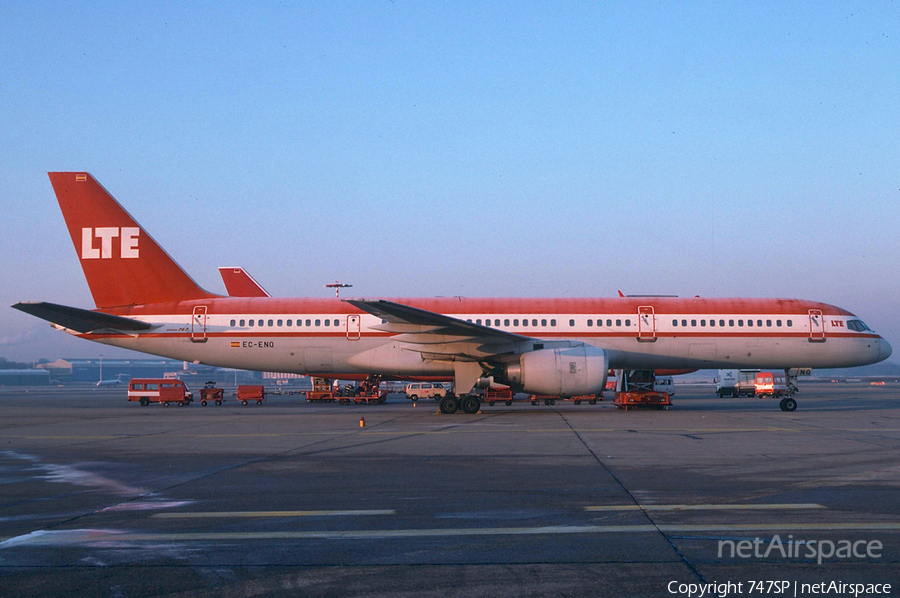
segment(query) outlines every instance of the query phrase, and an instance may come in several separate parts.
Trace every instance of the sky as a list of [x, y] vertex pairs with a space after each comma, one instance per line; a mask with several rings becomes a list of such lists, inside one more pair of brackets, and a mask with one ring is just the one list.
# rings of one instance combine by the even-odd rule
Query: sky
[[900, 2], [410, 2], [18, 2], [0, 0], [0, 357], [16, 360], [139, 355], [72, 338], [6, 305], [37, 300], [94, 308], [46, 172], [74, 170], [91, 172], [202, 287], [224, 294], [217, 266], [243, 266], [274, 296], [328, 297], [324, 284], [337, 280], [354, 285], [344, 296], [477, 296], [570, 297], [654, 294], [803, 298], [835, 304], [854, 312], [896, 346], [900, 346], [900, 233]]

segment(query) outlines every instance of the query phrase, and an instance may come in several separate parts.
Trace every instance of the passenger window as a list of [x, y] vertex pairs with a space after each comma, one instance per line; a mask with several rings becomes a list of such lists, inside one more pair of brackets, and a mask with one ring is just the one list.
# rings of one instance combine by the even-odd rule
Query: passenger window
[[264, 324], [264, 320], [260, 319], [258, 321], [258, 325], [261, 326], [265, 325]]
[[513, 325], [517, 327], [518, 325], [519, 327], [519, 321], [518, 319], [514, 319], [513, 321]]
[[748, 318], [747, 323], [748, 327], [752, 327], [753, 325], [753, 320], [749, 320]]
[[541, 325], [542, 327], [546, 327], [547, 325], [547, 321], [546, 319], [542, 319], [541, 321]]
[[532, 326], [537, 327], [538, 323], [537, 325], [538, 320], [537, 319], [533, 319], [532, 322]]
[[757, 320], [757, 326], [762, 328], [763, 324], [762, 320]]
[[732, 319], [730, 320], [729, 321], [729, 325], [730, 327], [734, 327], [734, 320]]
[[155, 383], [147, 383], [145, 387], [146, 390], [158, 390], [158, 385]]
[[616, 326], [619, 327], [621, 326], [621, 319], [617, 319], [616, 322]]
[[631, 326], [631, 322], [630, 319], [626, 319], [625, 321], [625, 325], [626, 327]]
[[336, 326], [340, 326], [340, 321], [339, 319], [335, 319], [334, 321], [334, 325]]
[[522, 321], [522, 325], [523, 327], [527, 327], [529, 323], [530, 322], [526, 319], [523, 319]]
[[697, 321], [696, 319], [692, 319], [691, 321], [691, 325], [692, 327], [696, 327], [697, 325]]
[[504, 326], [510, 326], [510, 320], [508, 319], [504, 319]]
[[705, 327], [706, 325], [706, 321], [705, 319], [701, 319], [701, 327]]
[[237, 326], [236, 325], [236, 320], [232, 319], [230, 322], [230, 326], [233, 327]]
[[324, 322], [324, 326], [330, 326], [331, 324], [331, 323], [330, 319], [326, 319]]
[[268, 326], [271, 327], [275, 324], [274, 323], [272, 319], [268, 320]]
[[283, 320], [279, 320], [281, 319], [277, 320], [277, 326], [281, 327], [283, 324]]
[[133, 385], [133, 389], [136, 390], [143, 390], [143, 384], [141, 383], [136, 383], [134, 384]]
[[723, 320], [719, 320], [719, 326], [724, 327], [725, 325], [725, 321]]
[[682, 326], [686, 327], [687, 325], [687, 321], [688, 320], [684, 319], [682, 321]]
[[315, 326], [319, 326], [321, 325], [321, 321], [320, 319], [316, 319], [315, 322]]
[[312, 325], [310, 319], [308, 319], [305, 321], [305, 325], [308, 327]]
[[771, 327], [772, 325], [772, 321], [770, 320], [766, 320], [766, 325], [767, 327]]
[[570, 319], [569, 323], [570, 327], [574, 327], [575, 325], [575, 321], [574, 319]]
[[255, 325], [255, 321], [253, 320], [249, 320], [249, 326], [251, 326], [251, 327]]
[[780, 320], [776, 320], [776, 326], [781, 327], [782, 325], [782, 320], [778, 319]]
[[555, 327], [557, 324], [556, 320], [555, 319], [551, 319], [550, 323], [551, 327]]
[[592, 327], [593, 325], [593, 321], [592, 319], [588, 319], [587, 321], [587, 325], [588, 327]]
[[286, 323], [288, 327], [291, 327], [292, 325], [292, 320], [290, 319], [288, 319]]
[[677, 319], [673, 319], [672, 324], [675, 327], [679, 326], [678, 325], [678, 321]]
[[475, 322], [477, 325], [481, 325], [482, 323], [481, 319], [480, 318], [475, 320], [477, 321]]
[[241, 319], [239, 323], [240, 326], [243, 327], [245, 326], [245, 320]]
[[612, 327], [612, 321], [611, 319], [607, 319], [606, 322], [606, 326], [608, 327]]
[[709, 321], [711, 327], [715, 327], [716, 323], [717, 322], [713, 319], [711, 319], [710, 322]]
[[738, 325], [739, 327], [743, 327], [744, 323], [745, 322], [741, 319], [738, 320]]

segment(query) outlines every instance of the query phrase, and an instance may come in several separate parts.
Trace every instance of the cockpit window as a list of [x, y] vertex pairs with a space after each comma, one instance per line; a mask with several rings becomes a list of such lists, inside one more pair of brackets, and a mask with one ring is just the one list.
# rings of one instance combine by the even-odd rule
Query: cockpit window
[[871, 330], [865, 323], [860, 320], [851, 320], [847, 322], [847, 327], [853, 330], [858, 332], [871, 331]]

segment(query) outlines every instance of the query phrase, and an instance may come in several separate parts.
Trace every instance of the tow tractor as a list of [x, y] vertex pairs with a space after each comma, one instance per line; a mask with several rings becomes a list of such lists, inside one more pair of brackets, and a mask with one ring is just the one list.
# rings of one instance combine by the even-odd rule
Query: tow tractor
[[613, 403], [618, 408], [626, 410], [640, 408], [666, 409], [672, 404], [668, 393], [655, 390], [655, 372], [651, 370], [616, 370], [617, 383], [615, 397]]
[[357, 386], [349, 385], [343, 388], [335, 387], [330, 379], [319, 377], [312, 377], [312, 390], [307, 392], [307, 402], [338, 402], [346, 404], [352, 403], [374, 403], [383, 404], [386, 400], [387, 392], [380, 390], [381, 375], [370, 375]]

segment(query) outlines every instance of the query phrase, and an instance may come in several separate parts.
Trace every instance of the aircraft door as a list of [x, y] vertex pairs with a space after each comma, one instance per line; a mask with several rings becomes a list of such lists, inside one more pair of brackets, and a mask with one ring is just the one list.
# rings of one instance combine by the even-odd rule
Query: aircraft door
[[824, 320], [822, 311], [818, 310], [809, 310], [810, 333], [809, 342], [824, 342], [825, 340]]
[[352, 341], [360, 339], [361, 333], [361, 324], [359, 315], [351, 315], [347, 317], [347, 339]]
[[207, 334], [206, 330], [207, 324], [207, 306], [196, 306], [193, 310], [191, 326], [191, 342], [207, 342]]
[[653, 306], [640, 306], [638, 309], [638, 341], [651, 342], [656, 341], [656, 322], [654, 310]]

